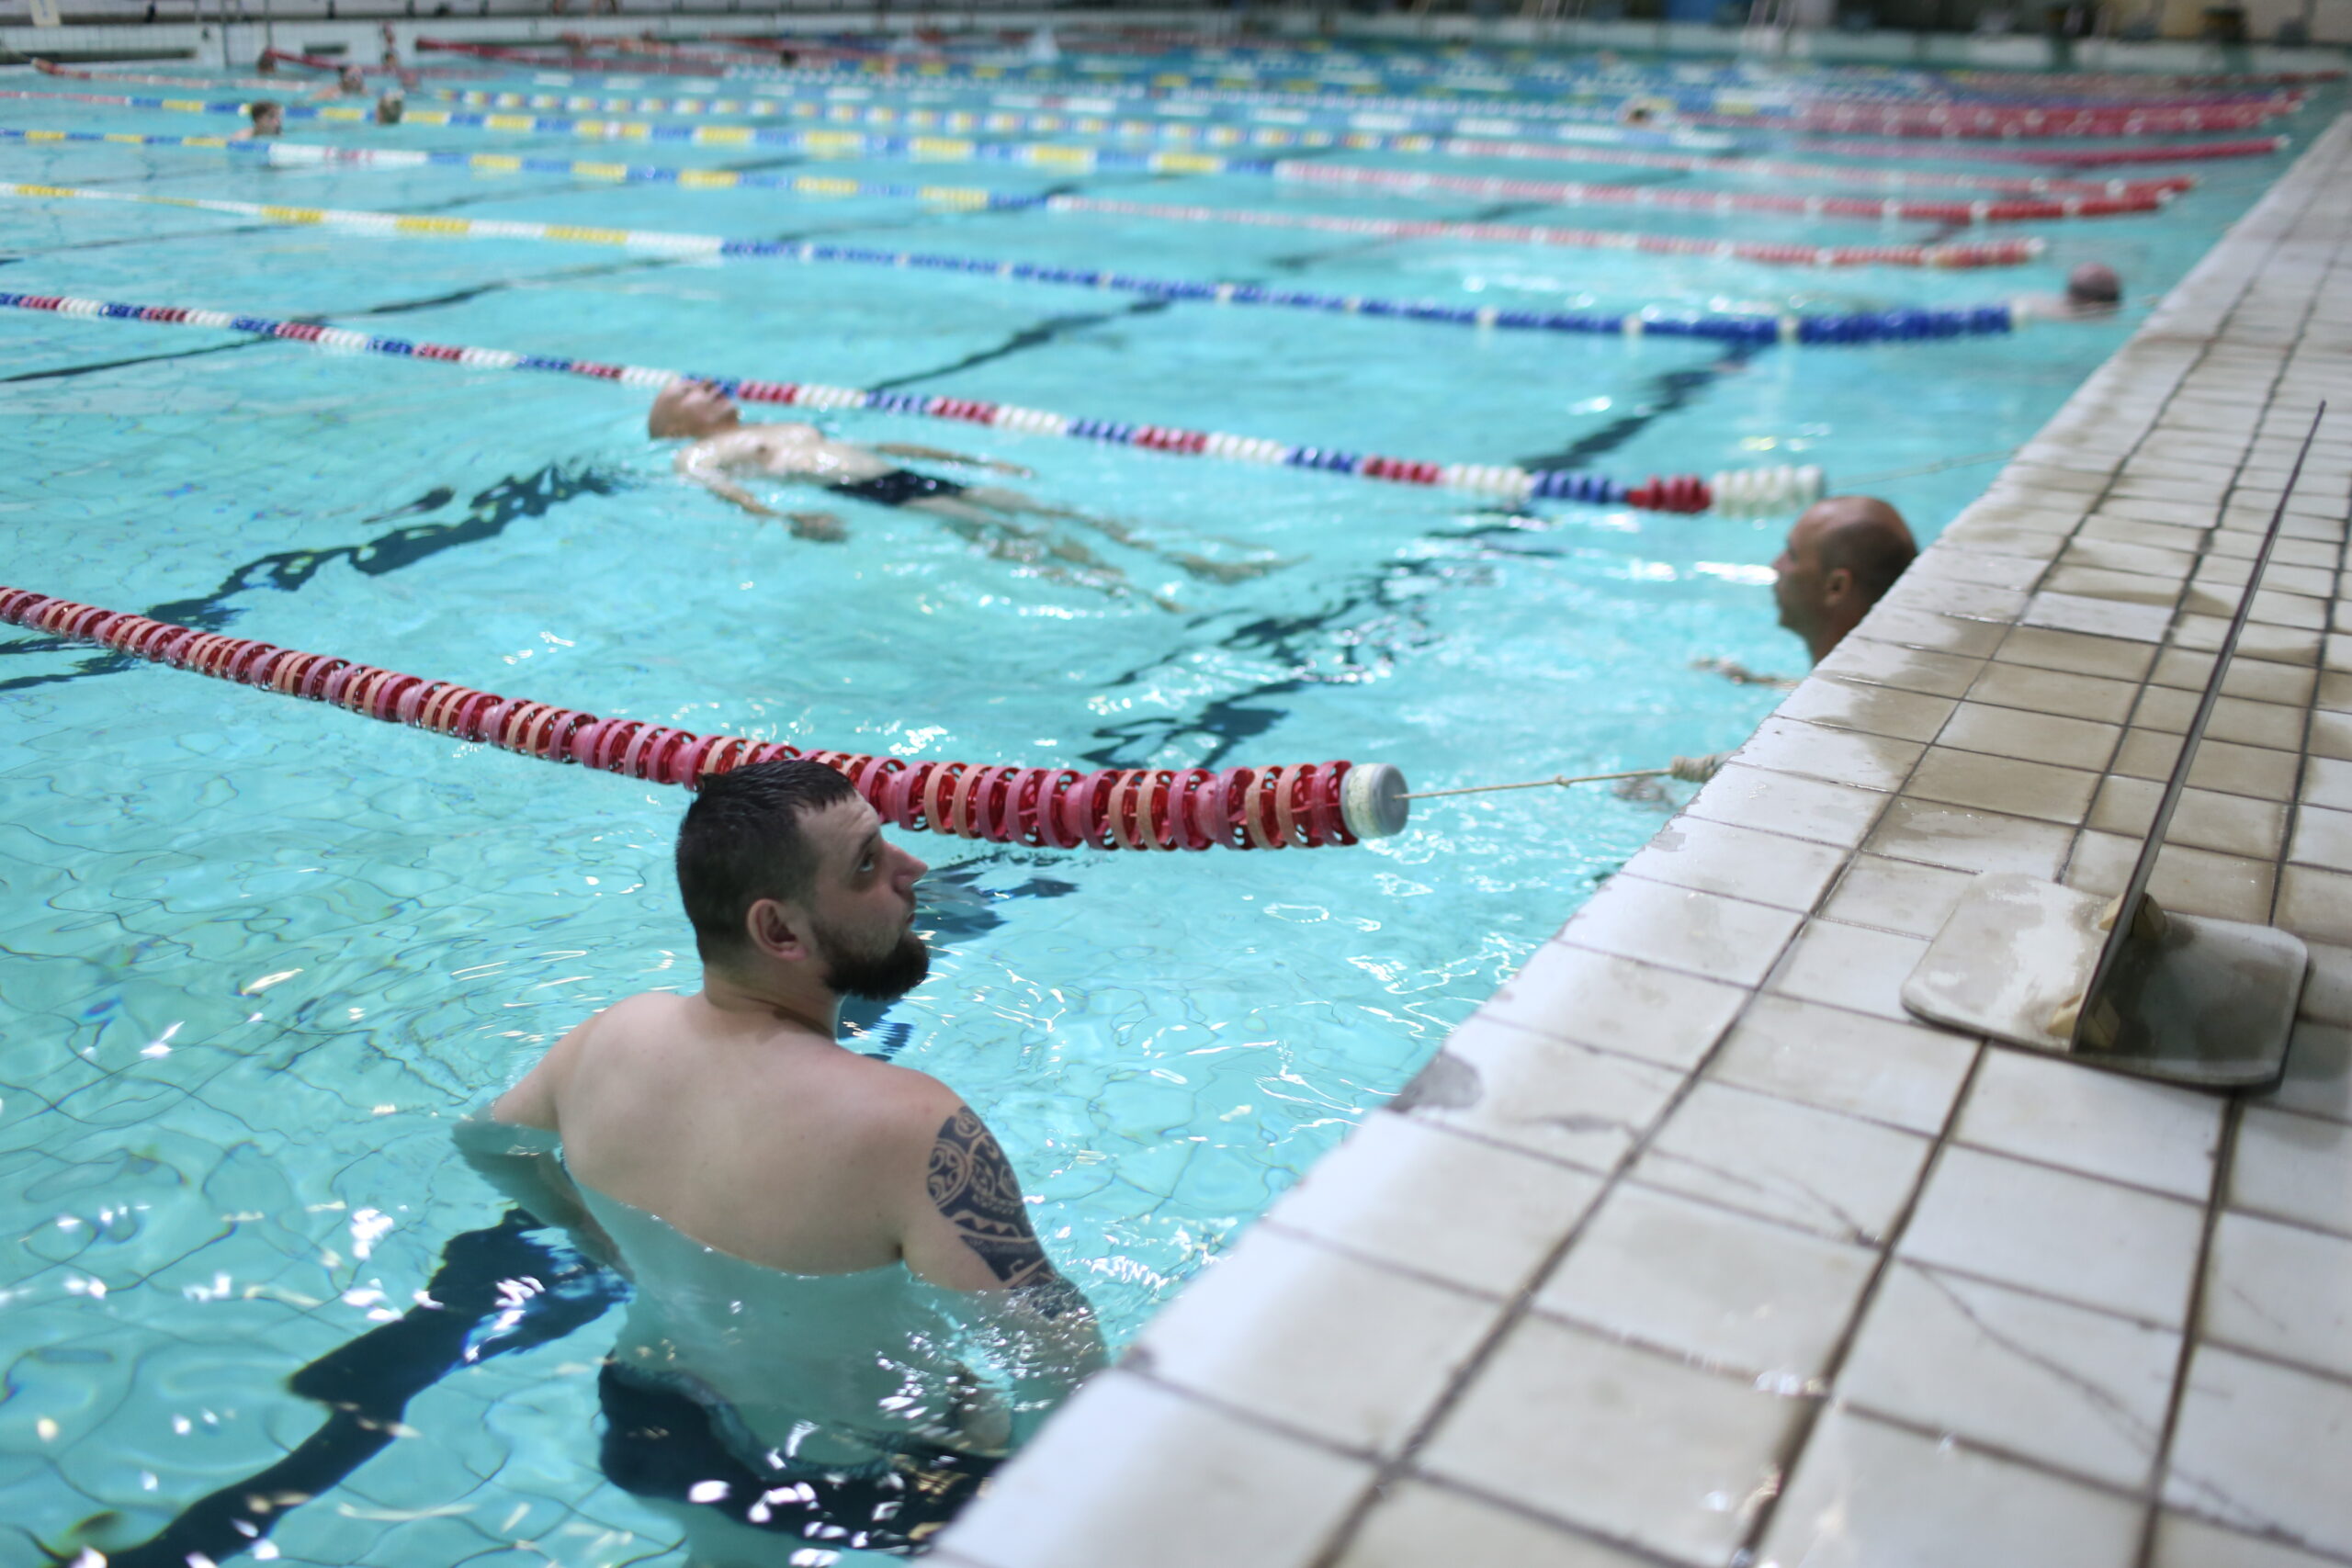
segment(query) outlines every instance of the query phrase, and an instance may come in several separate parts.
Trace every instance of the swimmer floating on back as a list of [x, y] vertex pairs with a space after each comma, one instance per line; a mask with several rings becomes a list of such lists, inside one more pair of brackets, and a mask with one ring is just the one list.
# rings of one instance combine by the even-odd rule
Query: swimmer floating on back
[[[933, 514], [994, 555], [1039, 567], [1046, 575], [1119, 592], [1125, 577], [1080, 544], [1022, 527], [1015, 519], [1036, 517], [1080, 523], [1126, 545], [1143, 546], [1136, 535], [1123, 525], [1051, 505], [1020, 492], [993, 486], [972, 486], [895, 466], [888, 457], [964, 464], [1017, 477], [1028, 477], [1029, 469], [916, 444], [881, 443], [869, 446], [831, 439], [808, 423], [745, 423], [734, 400], [707, 383], [678, 380], [662, 389], [649, 412], [648, 432], [656, 440], [689, 440], [675, 460], [677, 472], [759, 517], [786, 521], [801, 539], [837, 543], [847, 536], [839, 517], [829, 512], [777, 512], [750, 494], [729, 476], [752, 475], [811, 483], [846, 498]], [[1227, 582], [1261, 575], [1283, 562], [1271, 558], [1237, 562], [1218, 561], [1186, 553], [1158, 552], [1193, 576]]]

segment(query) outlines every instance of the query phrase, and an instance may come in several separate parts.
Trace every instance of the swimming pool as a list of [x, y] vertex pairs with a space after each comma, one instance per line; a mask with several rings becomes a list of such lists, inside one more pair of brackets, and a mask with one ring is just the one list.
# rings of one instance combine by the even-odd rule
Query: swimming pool
[[[845, 548], [798, 544], [673, 482], [630, 389], [364, 357], [176, 327], [2, 312], [11, 468], [9, 583], [612, 714], [897, 755], [1086, 765], [1385, 760], [1428, 787], [1641, 766], [1736, 743], [1777, 698], [1690, 668], [1703, 657], [1796, 672], [1762, 583], [1783, 525], [1477, 498], [856, 413], [831, 421], [852, 438], [940, 441], [1035, 465], [1037, 493], [1138, 525], [1168, 549], [1267, 548], [1294, 563], [1254, 583], [1201, 582], [1146, 551], [1087, 541], [1178, 610], [1038, 579], [910, 514], [859, 510]], [[322, 1420], [286, 1376], [408, 1308], [454, 1237], [494, 1227], [503, 1204], [449, 1154], [447, 1125], [593, 1006], [637, 988], [695, 983], [665, 863], [677, 792], [477, 749], [15, 636], [1, 671], [10, 782], [0, 1201], [24, 1244], [7, 1304], [0, 1517], [29, 1542], [114, 1550], [271, 1463]], [[2137, 318], [1945, 343], [1812, 349], [1469, 331], [1396, 321], [1140, 301], [1093, 289], [774, 261], [698, 262], [535, 242], [379, 238], [160, 208], [11, 200], [6, 288], [295, 316], [444, 342], [923, 391], [1449, 460], [1698, 473], [1788, 456], [1850, 479], [2004, 451], [2033, 431]], [[932, 839], [934, 980], [873, 1024], [866, 1045], [943, 1077], [991, 1120], [1040, 1203], [1038, 1229], [1121, 1339], [1366, 1109], [1392, 1091], [1581, 895], [1656, 830], [1663, 807], [1594, 790], [1428, 802], [1404, 836], [1349, 851], [1155, 857], [1059, 855]], [[1816, 310], [1967, 303], [2054, 284], [2075, 259], [2111, 259], [2143, 300], [2177, 276], [2285, 158], [2215, 165], [2165, 214], [2046, 226], [2046, 256], [2013, 271], [1812, 273], [1704, 259], [1331, 237], [1035, 211], [927, 213], [900, 199], [811, 200], [423, 169], [264, 166], [212, 150], [72, 145], [0, 149], [13, 180], [107, 190], [871, 243], [1404, 298]], [[428, 1382], [389, 1450], [278, 1523], [268, 1542], [288, 1562], [431, 1563], [529, 1541], [566, 1564], [659, 1558], [662, 1522], [598, 1476], [589, 1430], [608, 1319]], [[1474, 217], [1479, 202], [1376, 203], [1236, 176], [1195, 176], [1172, 198], [1218, 208]], [[1642, 229], [1780, 239], [1922, 239], [1928, 229], [1639, 213]], [[187, 133], [188, 116], [14, 99], [0, 124]], [[1984, 471], [1959, 466], [1875, 483], [1930, 535]], [[1143, 177], [965, 165], [957, 183], [1133, 196]], [[295, 140], [470, 150], [529, 144], [419, 127], [299, 129]], [[771, 162], [708, 148], [631, 147], [631, 159], [709, 168]], [[910, 177], [880, 161], [826, 165], [854, 179]]]

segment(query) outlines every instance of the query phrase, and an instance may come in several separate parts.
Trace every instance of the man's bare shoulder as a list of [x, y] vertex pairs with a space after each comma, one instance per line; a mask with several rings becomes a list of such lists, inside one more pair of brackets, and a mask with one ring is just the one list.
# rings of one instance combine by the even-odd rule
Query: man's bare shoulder
[[927, 1149], [937, 1130], [963, 1103], [956, 1092], [927, 1073], [847, 1052], [840, 1066], [843, 1085], [852, 1090], [847, 1097], [866, 1134]]

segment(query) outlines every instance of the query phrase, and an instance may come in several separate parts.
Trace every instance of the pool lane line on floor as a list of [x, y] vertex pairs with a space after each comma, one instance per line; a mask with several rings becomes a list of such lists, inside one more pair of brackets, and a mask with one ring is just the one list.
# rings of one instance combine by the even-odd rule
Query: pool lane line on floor
[[[1347, 169], [1338, 173], [1366, 176], [1351, 181], [1334, 179], [1335, 165], [1295, 160], [1235, 159], [1193, 152], [1141, 152], [1057, 143], [977, 141], [967, 138], [882, 135], [855, 131], [808, 130], [753, 126], [660, 126], [646, 122], [416, 111], [408, 122], [466, 130], [605, 141], [639, 141], [699, 145], [783, 147], [815, 156], [901, 161], [998, 163], [1077, 173], [1115, 170], [1188, 175], [1232, 175], [1363, 186], [1390, 196], [1409, 197], [1428, 189], [1458, 194], [1451, 180], [1496, 187], [1516, 183], [1532, 192], [1537, 182]], [[2166, 194], [2144, 189], [2118, 196], [2010, 197], [1999, 200], [1944, 201], [1883, 197], [1802, 196], [1754, 191], [1699, 191], [1640, 185], [1545, 182], [1542, 199], [1574, 205], [1624, 205], [1722, 213], [1756, 211], [1874, 221], [1896, 220], [1970, 223], [2070, 220], [2154, 211], [2163, 206]], [[186, 112], [243, 114], [243, 105], [73, 94], [51, 95], [0, 92], [0, 98], [60, 97]], [[285, 108], [286, 118], [366, 120], [366, 110]], [[27, 140], [65, 140], [64, 133], [27, 132]]]
[[996, 258], [655, 231], [619, 230], [576, 224], [458, 219], [360, 209], [334, 209], [212, 198], [168, 197], [68, 186], [0, 183], [0, 197], [156, 205], [259, 219], [289, 226], [318, 226], [378, 237], [513, 240], [620, 246], [675, 256], [873, 265], [1108, 290], [1165, 299], [1362, 316], [1478, 329], [1820, 344], [1932, 340], [2010, 333], [2025, 317], [2012, 302], [1832, 314], [1669, 314], [1649, 308], [1616, 314], [1520, 310], [1271, 288], [1261, 285], [1175, 280]]
[[189, 309], [9, 292], [0, 294], [0, 306], [81, 318], [178, 325], [250, 333], [307, 343], [326, 350], [460, 364], [469, 367], [569, 374], [651, 391], [680, 379], [706, 382], [743, 401], [824, 410], [862, 410], [909, 414], [1012, 431], [1132, 446], [1170, 456], [1193, 456], [1309, 469], [1390, 482], [1462, 490], [1516, 500], [1558, 499], [1672, 513], [1795, 510], [1819, 496], [1824, 483], [1818, 469], [1777, 467], [1717, 474], [1712, 484], [1692, 475], [1632, 486], [1596, 475], [1499, 465], [1437, 462], [1347, 452], [1252, 437], [1087, 418], [970, 399], [711, 376], [382, 337], [304, 322]]
[[[235, 566], [209, 593], [153, 604], [142, 615], [212, 633], [225, 627], [240, 611], [227, 603], [232, 596], [265, 588], [289, 592], [299, 591], [327, 567], [341, 560], [364, 576], [379, 576], [417, 564], [447, 550], [495, 538], [515, 523], [540, 516], [582, 495], [615, 495], [630, 487], [629, 478], [595, 465], [551, 464], [530, 474], [503, 479], [474, 494], [462, 515], [452, 521], [410, 523], [356, 544], [280, 550]], [[141, 668], [143, 662], [120, 652], [107, 652], [84, 660], [69, 673], [16, 677], [0, 682], [0, 692], [22, 690]], [[456, 492], [444, 485], [364, 521], [372, 524], [431, 513], [447, 505]], [[0, 657], [62, 652], [75, 645], [63, 637], [38, 637], [0, 645]], [[254, 337], [229, 346], [243, 347], [272, 341]]]
[[156, 1535], [130, 1547], [72, 1560], [126, 1568], [181, 1568], [197, 1562], [226, 1562], [254, 1548], [289, 1511], [330, 1494], [368, 1461], [410, 1432], [402, 1422], [408, 1404], [451, 1373], [498, 1356], [562, 1340], [630, 1298], [625, 1280], [566, 1245], [549, 1246], [526, 1233], [550, 1228], [523, 1209], [508, 1207], [494, 1225], [452, 1236], [443, 1247], [440, 1262], [413, 1306], [295, 1371], [286, 1382], [291, 1393], [326, 1406], [327, 1418], [311, 1434], [265, 1468], [187, 1505]]
[[[867, 197], [910, 197], [959, 210], [1038, 209], [1219, 225], [1308, 229], [1391, 240], [1430, 239], [1710, 256], [1772, 265], [1833, 268], [1878, 265], [1951, 269], [2020, 265], [2041, 254], [2041, 240], [1858, 246], [1818, 246], [1624, 231], [1605, 231], [1475, 221], [1366, 218], [1124, 201], [1074, 194], [1000, 192], [979, 187], [882, 184], [807, 175], [791, 176], [486, 154], [368, 148], [113, 132], [43, 132], [0, 126], [0, 142], [105, 142], [266, 156], [271, 164], [288, 167], [461, 168], [483, 175], [556, 174], [586, 182], [670, 185], [683, 189], [718, 190], [753, 186], [814, 198]], [[1514, 190], [1508, 198], [1528, 200]]]

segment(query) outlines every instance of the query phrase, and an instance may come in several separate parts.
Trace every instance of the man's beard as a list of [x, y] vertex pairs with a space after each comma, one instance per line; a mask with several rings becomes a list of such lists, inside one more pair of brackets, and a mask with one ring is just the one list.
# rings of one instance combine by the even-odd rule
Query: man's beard
[[834, 994], [876, 1002], [891, 1002], [914, 988], [928, 976], [929, 952], [922, 939], [910, 930], [903, 931], [893, 943], [876, 953], [857, 953], [835, 929], [819, 923], [813, 931], [825, 959], [824, 982]]

